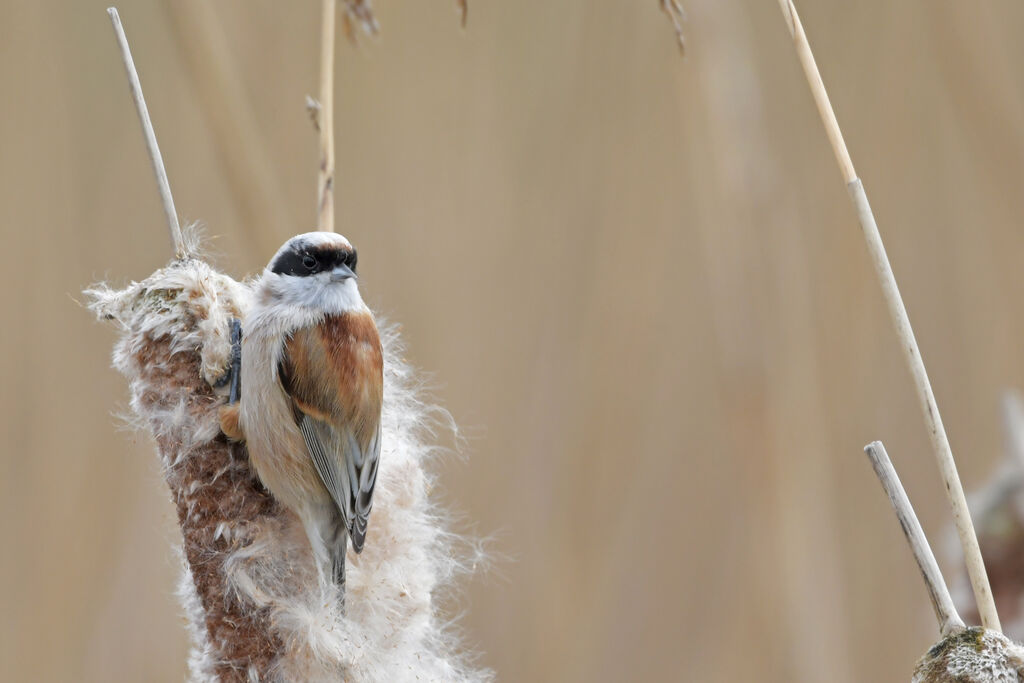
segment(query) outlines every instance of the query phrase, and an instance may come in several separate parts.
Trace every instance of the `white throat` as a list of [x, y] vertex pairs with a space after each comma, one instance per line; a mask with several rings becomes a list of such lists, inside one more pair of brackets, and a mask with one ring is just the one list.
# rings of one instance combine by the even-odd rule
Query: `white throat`
[[259, 297], [268, 304], [279, 304], [306, 308], [321, 314], [338, 314], [348, 312], [359, 312], [368, 310], [360, 295], [356, 281], [353, 277], [339, 282], [331, 280], [331, 274], [326, 272], [304, 277], [277, 274], [265, 269], [259, 283]]
[[370, 311], [362, 299], [355, 278], [332, 283], [328, 272], [302, 277], [276, 274], [266, 269], [254, 287], [254, 303], [245, 325], [247, 335], [275, 337], [290, 334], [292, 330], [317, 324], [326, 316]]

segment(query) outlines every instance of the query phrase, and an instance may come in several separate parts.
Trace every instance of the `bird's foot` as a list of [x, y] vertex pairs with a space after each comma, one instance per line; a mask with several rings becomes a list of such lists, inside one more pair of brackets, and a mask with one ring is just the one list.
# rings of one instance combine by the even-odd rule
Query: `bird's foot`
[[230, 338], [231, 350], [227, 369], [212, 383], [214, 387], [219, 389], [230, 384], [230, 392], [229, 403], [235, 403], [239, 400], [240, 382], [241, 340], [242, 333], [240, 320], [236, 318], [230, 321]]
[[241, 324], [239, 319], [232, 319], [230, 326], [231, 356], [229, 370], [222, 381], [230, 384], [228, 403], [220, 407], [219, 414], [221, 429], [228, 438], [237, 441], [243, 441], [244, 437], [239, 422], [240, 376], [241, 348]]

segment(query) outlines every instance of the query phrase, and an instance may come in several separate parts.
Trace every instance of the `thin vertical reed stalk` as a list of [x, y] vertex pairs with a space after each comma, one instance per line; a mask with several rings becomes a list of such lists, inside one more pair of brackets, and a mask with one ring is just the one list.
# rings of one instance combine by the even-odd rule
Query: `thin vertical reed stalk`
[[142, 126], [147, 149], [156, 179], [176, 255], [180, 259], [188, 256], [189, 252], [181, 230], [166, 172], [142, 90], [141, 84], [120, 18], [116, 8], [110, 7], [107, 11], [114, 29], [129, 82], [130, 91]]
[[964, 629], [965, 625], [957, 611], [934, 555], [908, 497], [884, 447], [880, 440], [867, 445], [864, 449], [882, 486], [890, 500], [910, 548], [924, 579], [939, 624], [941, 636], [946, 636]]
[[322, 0], [321, 54], [320, 59], [320, 90], [319, 111], [320, 163], [317, 192], [318, 200], [318, 230], [331, 232], [335, 231], [334, 206], [334, 187], [335, 169], [333, 107], [334, 75], [335, 31], [337, 4], [335, 0]]
[[798, 56], [856, 211], [869, 252], [908, 367], [911, 372], [934, 453], [945, 487], [964, 554], [972, 587], [983, 625], [988, 629], [1001, 630], [994, 601], [965, 496], [950, 446], [912, 327], [863, 186], [857, 175], [804, 30], [792, 0], [778, 0], [793, 39]]

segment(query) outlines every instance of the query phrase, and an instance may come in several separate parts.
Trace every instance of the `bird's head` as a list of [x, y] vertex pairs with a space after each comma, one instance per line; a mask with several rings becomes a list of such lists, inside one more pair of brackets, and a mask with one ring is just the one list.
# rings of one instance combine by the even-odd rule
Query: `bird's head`
[[298, 235], [288, 240], [272, 258], [263, 274], [263, 283], [267, 293], [280, 303], [304, 306], [321, 310], [327, 313], [335, 313], [366, 308], [359, 294], [356, 281], [357, 253], [349, 241], [340, 234], [329, 232], [311, 232]]

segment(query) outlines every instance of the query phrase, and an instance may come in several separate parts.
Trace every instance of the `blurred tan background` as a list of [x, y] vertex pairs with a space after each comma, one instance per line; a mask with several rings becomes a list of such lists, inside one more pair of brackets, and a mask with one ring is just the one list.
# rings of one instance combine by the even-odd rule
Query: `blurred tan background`
[[[504, 681], [900, 681], [937, 635], [922, 582], [860, 447], [883, 438], [934, 542], [942, 544], [950, 520], [914, 396], [848, 201], [775, 1], [686, 0], [688, 56], [682, 61], [657, 0], [470, 0], [469, 27], [462, 31], [452, 0], [379, 0], [380, 38], [337, 50], [338, 226], [360, 249], [363, 292], [373, 307], [404, 327], [411, 360], [435, 376], [438, 396], [466, 431], [468, 460], [445, 460], [439, 494], [503, 555], [494, 571], [471, 581], [454, 607], [470, 641]], [[0, 679], [12, 681], [179, 681], [188, 646], [175, 597], [177, 528], [148, 436], [124, 430], [113, 414], [127, 410], [124, 380], [107, 366], [115, 332], [79, 306], [81, 288], [97, 280], [141, 279], [171, 256], [166, 229], [103, 2], [6, 0], [0, 5], [0, 250], [4, 445], [0, 457]], [[823, 0], [800, 3], [805, 25], [888, 245], [968, 490], [983, 483], [1000, 454], [998, 399], [1003, 388], [1024, 386], [1024, 231], [1024, 40], [1024, 6], [1014, 0], [958, 3]], [[302, 101], [317, 89], [319, 2], [148, 0], [120, 4], [182, 218], [204, 221], [216, 262], [236, 277], [259, 270], [284, 238], [313, 227], [317, 142]]]

